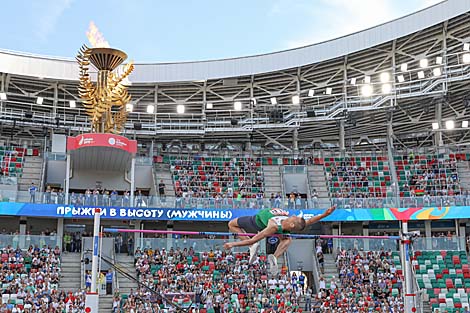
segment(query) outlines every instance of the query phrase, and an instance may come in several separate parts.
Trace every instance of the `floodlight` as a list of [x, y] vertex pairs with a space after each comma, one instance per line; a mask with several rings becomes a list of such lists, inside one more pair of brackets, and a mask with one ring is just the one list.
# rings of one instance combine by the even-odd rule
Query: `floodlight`
[[407, 72], [408, 68], [408, 64], [406, 63], [402, 63], [400, 67], [401, 71], [403, 72]]
[[439, 129], [439, 123], [437, 122], [433, 122], [432, 125], [432, 129], [435, 130]]
[[126, 103], [126, 111], [129, 112], [133, 112], [133, 107], [134, 107], [132, 103], [128, 103], [127, 105]]
[[366, 84], [367, 85], [363, 85], [361, 89], [361, 92], [364, 97], [368, 97], [372, 95], [373, 91], [373, 89], [372, 85]]
[[404, 76], [403, 75], [399, 75], [398, 74], [397, 79], [399, 83], [403, 83], [405, 80]]
[[356, 85], [356, 78], [351, 78], [351, 85]]
[[392, 88], [391, 84], [387, 83], [385, 84], [383, 84], [381, 90], [382, 88], [382, 93], [385, 94], [387, 94], [391, 92]]
[[419, 79], [424, 79], [425, 78], [425, 74], [424, 71], [419, 71], [417, 74]]
[[300, 97], [298, 95], [294, 95], [293, 97], [292, 95], [292, 103], [293, 105], [297, 105], [300, 104]]
[[242, 109], [242, 103], [240, 101], [236, 101], [235, 103], [234, 101], [234, 110], [239, 111], [243, 110]]
[[44, 97], [37, 97], [36, 104], [41, 105], [42, 104], [44, 99], [42, 98]]
[[271, 97], [270, 100], [272, 105], [277, 105], [277, 98], [275, 97]]
[[467, 63], [466, 64], [470, 63], [470, 53], [465, 53], [462, 55], [462, 59], [463, 63]]
[[433, 75], [436, 77], [441, 76], [442, 72], [440, 68], [434, 68], [433, 71]]
[[181, 104], [177, 105], [176, 109], [178, 114], [184, 114], [185, 112], [185, 106]]
[[74, 100], [70, 100], [69, 103], [69, 107], [72, 108], [76, 108], [76, 101]]
[[151, 104], [147, 105], [147, 110], [146, 108], [147, 113], [152, 114], [153, 114], [155, 110], [155, 106]]
[[213, 109], [213, 103], [209, 102], [206, 104], [206, 109]]
[[454, 120], [448, 120], [447, 122], [446, 120], [445, 126], [446, 124], [446, 129], [450, 130], [454, 129], [455, 125]]
[[463, 48], [464, 51], [470, 51], [470, 43], [464, 43]]
[[436, 64], [440, 64], [438, 65], [442, 64], [443, 60], [444, 59], [440, 56], [437, 56], [436, 59]]
[[308, 96], [311, 97], [313, 97], [315, 92], [314, 89], [310, 89], [308, 92]]
[[469, 124], [469, 121], [468, 120], [464, 120], [463, 122], [462, 120], [462, 128], [468, 128]]
[[390, 74], [388, 72], [384, 72], [380, 74], [380, 81], [383, 83], [389, 82], [390, 80]]
[[421, 68], [425, 68], [428, 67], [428, 59], [424, 58], [420, 60], [419, 63]]
[[331, 87], [327, 87], [325, 91], [326, 96], [327, 95], [331, 95], [332, 93], [332, 88]]
[[5, 92], [1, 92], [0, 95], [0, 100], [7, 100], [7, 94]]
[[369, 84], [371, 80], [370, 76], [367, 76], [367, 74], [364, 78], [364, 83]]

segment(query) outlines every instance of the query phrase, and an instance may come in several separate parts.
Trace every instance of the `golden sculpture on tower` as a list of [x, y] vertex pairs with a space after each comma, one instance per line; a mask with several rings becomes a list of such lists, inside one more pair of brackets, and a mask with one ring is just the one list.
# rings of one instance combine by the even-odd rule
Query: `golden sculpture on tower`
[[[78, 92], [86, 111], [91, 120], [91, 132], [106, 133], [113, 133], [117, 134], [122, 132], [126, 122], [128, 113], [126, 107], [131, 98], [124, 83], [135, 67], [131, 61], [124, 66], [123, 73], [119, 75], [116, 70], [118, 66], [124, 62], [127, 57], [126, 53], [116, 49], [106, 47], [92, 48], [83, 45], [76, 58], [79, 65], [80, 77]], [[90, 63], [98, 70], [96, 83], [93, 83], [90, 77], [89, 70]]]

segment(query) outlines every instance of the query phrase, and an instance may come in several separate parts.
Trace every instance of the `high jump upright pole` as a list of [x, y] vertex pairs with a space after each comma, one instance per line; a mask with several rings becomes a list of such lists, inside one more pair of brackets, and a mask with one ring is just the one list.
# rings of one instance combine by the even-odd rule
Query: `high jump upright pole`
[[408, 221], [402, 221], [402, 231], [400, 243], [400, 250], [402, 263], [404, 271], [404, 287], [403, 291], [404, 301], [404, 313], [412, 313], [416, 311], [416, 292], [413, 288], [413, 284], [412, 279], [413, 279], [412, 272], [412, 264], [410, 254], [411, 239], [411, 235], [408, 230]]
[[94, 222], [93, 245], [92, 265], [91, 284], [91, 292], [97, 292], [98, 269], [99, 263], [99, 254], [100, 232], [100, 221], [101, 209], [99, 208], [94, 208]]

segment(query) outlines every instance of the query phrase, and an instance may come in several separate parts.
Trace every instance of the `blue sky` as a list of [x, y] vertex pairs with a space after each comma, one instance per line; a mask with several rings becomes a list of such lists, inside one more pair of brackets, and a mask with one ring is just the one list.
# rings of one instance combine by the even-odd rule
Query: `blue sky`
[[74, 57], [81, 44], [87, 43], [86, 32], [91, 20], [95, 23], [111, 46], [122, 49], [136, 62], [161, 62], [203, 60], [252, 55], [297, 47], [333, 38], [379, 24], [440, 2], [439, 0], [239, 0], [232, 1], [224, 0], [112, 0], [15, 0], [2, 3], [2, 17], [0, 24], [3, 30], [0, 48], [46, 55]]

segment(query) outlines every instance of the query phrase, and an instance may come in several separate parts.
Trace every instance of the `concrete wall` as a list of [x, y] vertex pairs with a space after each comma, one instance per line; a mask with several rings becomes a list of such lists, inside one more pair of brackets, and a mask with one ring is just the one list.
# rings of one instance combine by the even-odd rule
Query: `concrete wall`
[[65, 183], [66, 165], [66, 161], [56, 160], [48, 160], [46, 166], [46, 184], [61, 184], [63, 188], [64, 186], [65, 188]]
[[[130, 189], [130, 185], [124, 178], [124, 171], [120, 172], [99, 171], [83, 170], [76, 170], [73, 171], [73, 176], [70, 181], [70, 189], [81, 189], [94, 188], [97, 181], [101, 182], [102, 187], [108, 189], [125, 190]], [[46, 182], [50, 184], [60, 184], [65, 187], [64, 180], [65, 182], [66, 161], [49, 160], [47, 163], [46, 178]], [[146, 189], [150, 188], [152, 193], [155, 193], [155, 186], [153, 177], [152, 166], [136, 166], [135, 171], [135, 176], [136, 188], [141, 188]], [[130, 179], [130, 173], [128, 173], [128, 179]]]
[[73, 170], [73, 175], [70, 181], [70, 189], [80, 189], [95, 188], [98, 182], [100, 182], [101, 187], [110, 190], [116, 189], [117, 190], [123, 190], [130, 189], [130, 185], [124, 178], [124, 171], [120, 172], [99, 171], [87, 170], [78, 169]]
[[[135, 178], [136, 188], [139, 188], [146, 189], [150, 188], [152, 194], [155, 194], [155, 185], [153, 175], [153, 167], [151, 166], [145, 165], [147, 166], [141, 165], [143, 166], [136, 166], [135, 171]], [[129, 173], [129, 177], [130, 179], [130, 175]]]
[[299, 265], [300, 263], [302, 267], [302, 271], [313, 271], [313, 260], [312, 255], [314, 251], [314, 239], [294, 239], [288, 249], [288, 253], [289, 264], [290, 270], [298, 270]]
[[284, 189], [286, 193], [295, 192], [297, 192], [303, 194], [308, 194], [307, 186], [308, 186], [307, 178], [307, 174], [301, 173], [303, 174], [284, 174], [283, 176], [284, 182]]

